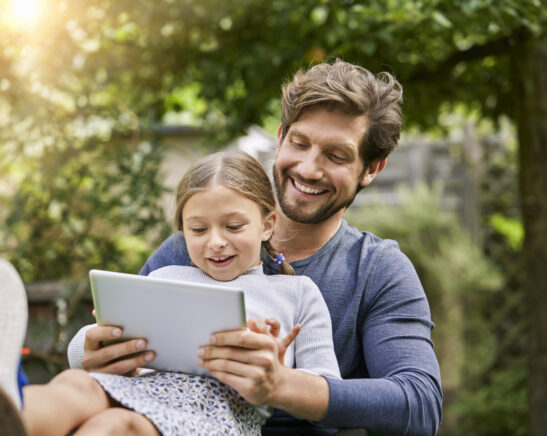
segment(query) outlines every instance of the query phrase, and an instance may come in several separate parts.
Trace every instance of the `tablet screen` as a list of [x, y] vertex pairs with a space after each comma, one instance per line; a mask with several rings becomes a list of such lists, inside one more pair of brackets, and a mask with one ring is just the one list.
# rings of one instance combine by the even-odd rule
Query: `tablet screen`
[[199, 346], [208, 344], [209, 337], [213, 332], [245, 328], [245, 311], [244, 294], [242, 289], [220, 285], [206, 284], [97, 270], [90, 270], [91, 289], [98, 325], [115, 325], [123, 328], [123, 338], [145, 338], [148, 342], [147, 348], [156, 352], [156, 358], [148, 367], [156, 369], [207, 375], [207, 371], [197, 365], [197, 351]]

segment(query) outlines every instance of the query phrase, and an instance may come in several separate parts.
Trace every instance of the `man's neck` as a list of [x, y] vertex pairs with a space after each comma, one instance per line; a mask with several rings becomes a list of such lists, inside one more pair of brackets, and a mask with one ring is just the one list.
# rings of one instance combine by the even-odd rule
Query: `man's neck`
[[285, 256], [286, 260], [290, 262], [306, 258], [312, 255], [325, 245], [336, 232], [340, 226], [343, 212], [343, 209], [327, 220], [317, 224], [305, 224], [296, 222], [285, 216], [282, 211], [278, 208], [278, 217], [276, 222], [274, 234], [271, 239], [272, 246], [279, 252]]

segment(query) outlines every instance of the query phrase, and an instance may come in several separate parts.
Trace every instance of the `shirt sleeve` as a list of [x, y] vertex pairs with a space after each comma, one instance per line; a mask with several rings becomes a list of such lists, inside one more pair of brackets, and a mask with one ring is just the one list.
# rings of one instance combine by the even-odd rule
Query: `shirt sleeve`
[[362, 348], [369, 378], [338, 380], [327, 379], [330, 391], [328, 412], [320, 424], [333, 427], [365, 427], [370, 431], [388, 435], [435, 435], [441, 420], [442, 395], [438, 362], [434, 353], [431, 332], [433, 325], [426, 296], [414, 268], [406, 256], [397, 249], [388, 247], [380, 251], [367, 280], [363, 304], [364, 314], [359, 326]]
[[83, 369], [82, 363], [84, 354], [84, 346], [86, 331], [90, 328], [95, 326], [98, 324], [91, 324], [83, 327], [79, 330], [69, 343], [67, 351], [68, 359], [70, 368], [74, 368]]
[[295, 362], [296, 368], [321, 376], [340, 379], [340, 373], [333, 345], [331, 319], [327, 306], [319, 290], [312, 280], [307, 277], [300, 277], [301, 289], [301, 301], [299, 314], [296, 322], [301, 324], [302, 328], [295, 340]]

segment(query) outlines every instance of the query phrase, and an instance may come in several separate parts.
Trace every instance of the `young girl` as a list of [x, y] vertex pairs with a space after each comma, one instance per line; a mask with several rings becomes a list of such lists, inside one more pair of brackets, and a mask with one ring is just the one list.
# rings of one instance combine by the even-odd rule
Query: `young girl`
[[[185, 237], [179, 243], [185, 243], [193, 266], [167, 266], [150, 274], [159, 277], [236, 286], [244, 289], [247, 317], [257, 319], [274, 318], [280, 322], [268, 321], [277, 335], [289, 337], [286, 352], [280, 357], [285, 365], [327, 377], [340, 377], [332, 342], [330, 316], [319, 290], [309, 278], [281, 274], [272, 276], [264, 275], [261, 262], [276, 258], [282, 273], [291, 273], [291, 268], [273, 250], [269, 242], [275, 222], [275, 202], [270, 182], [259, 162], [244, 152], [223, 152], [210, 155], [190, 168], [178, 185], [175, 224]], [[70, 369], [50, 383], [81, 385], [92, 379], [97, 381], [80, 394], [89, 412], [65, 410], [63, 414], [78, 415], [78, 420], [69, 421], [72, 427], [45, 431], [41, 422], [43, 434], [63, 434], [80, 424], [75, 435], [104, 433], [124, 419], [133, 434], [195, 435], [230, 434], [244, 435], [259, 434], [261, 425], [268, 414], [267, 407], [254, 407], [243, 399], [235, 390], [213, 378], [178, 373], [157, 371], [133, 377], [77, 371], [72, 375]], [[73, 350], [82, 350], [85, 333], [83, 328], [72, 343], [71, 367], [81, 363], [81, 356]], [[25, 388], [25, 408], [33, 408], [38, 401], [32, 395], [33, 386]], [[26, 410], [23, 415], [29, 429], [39, 428], [40, 423], [32, 422], [33, 412]], [[301, 325], [300, 333], [295, 337], [294, 325]]]

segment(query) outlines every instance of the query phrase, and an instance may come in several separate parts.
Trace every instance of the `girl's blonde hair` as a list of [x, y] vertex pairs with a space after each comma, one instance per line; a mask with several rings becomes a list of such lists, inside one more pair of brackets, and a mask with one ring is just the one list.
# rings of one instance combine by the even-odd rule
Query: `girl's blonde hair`
[[[259, 162], [249, 154], [241, 151], [224, 151], [208, 155], [191, 166], [187, 171], [179, 183], [176, 194], [176, 209], [174, 222], [177, 229], [182, 231], [183, 225], [182, 212], [185, 205], [192, 195], [207, 189], [214, 183], [234, 190], [244, 195], [258, 205], [264, 218], [275, 210], [275, 199], [270, 180]], [[261, 260], [264, 261], [268, 258], [275, 259], [277, 254], [269, 241], [262, 241]], [[294, 275], [294, 271], [288, 262], [283, 262], [279, 269], [282, 274]]]

